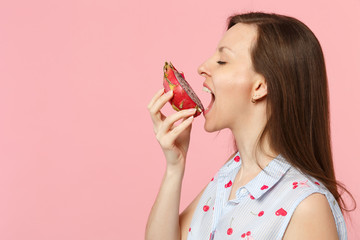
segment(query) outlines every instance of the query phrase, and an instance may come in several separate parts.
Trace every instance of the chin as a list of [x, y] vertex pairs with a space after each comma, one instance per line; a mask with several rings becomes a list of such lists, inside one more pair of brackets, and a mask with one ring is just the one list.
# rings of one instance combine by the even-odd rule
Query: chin
[[205, 131], [210, 133], [218, 131], [222, 130], [218, 128], [218, 127], [210, 125], [210, 124], [205, 121], [204, 125], [204, 129]]
[[213, 132], [213, 129], [209, 126], [210, 125], [206, 123], [206, 122], [205, 120], [204, 126], [204, 130], [207, 132]]

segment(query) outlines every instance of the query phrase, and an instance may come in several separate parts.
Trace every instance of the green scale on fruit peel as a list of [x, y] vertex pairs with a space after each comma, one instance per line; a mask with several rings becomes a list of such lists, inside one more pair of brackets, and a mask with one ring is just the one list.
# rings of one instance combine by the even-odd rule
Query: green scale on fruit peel
[[196, 112], [194, 116], [195, 117], [201, 114], [205, 110], [200, 100], [196, 94], [186, 80], [183, 73], [179, 73], [176, 69], [171, 63], [165, 62], [164, 69], [163, 67], [164, 75], [163, 85], [166, 92], [173, 90], [174, 96], [169, 101], [172, 106], [174, 110], [178, 111], [186, 109], [195, 108]]

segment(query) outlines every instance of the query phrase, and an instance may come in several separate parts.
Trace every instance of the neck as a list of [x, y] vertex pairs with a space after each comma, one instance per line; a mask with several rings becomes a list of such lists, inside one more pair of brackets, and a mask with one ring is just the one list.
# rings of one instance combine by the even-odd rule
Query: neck
[[265, 126], [266, 122], [265, 114], [265, 110], [261, 111], [254, 112], [251, 118], [248, 123], [241, 123], [241, 125], [236, 128], [231, 129], [236, 141], [237, 148], [239, 152], [241, 159], [242, 163], [241, 172], [245, 173], [254, 174], [258, 173], [270, 163], [279, 153], [274, 152], [270, 147], [269, 141], [266, 135], [263, 141], [262, 148], [256, 146], [259, 140], [260, 134]]

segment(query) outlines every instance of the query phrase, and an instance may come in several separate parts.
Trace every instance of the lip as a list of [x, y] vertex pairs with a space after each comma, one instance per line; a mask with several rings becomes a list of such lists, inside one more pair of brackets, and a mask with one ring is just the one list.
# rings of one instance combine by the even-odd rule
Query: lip
[[213, 93], [213, 91], [204, 81], [203, 86], [207, 88]]
[[205, 110], [203, 113], [204, 117], [211, 109], [213, 104], [213, 99], [215, 96], [215, 95], [212, 89], [204, 82], [203, 85], [205, 87], [211, 91], [212, 99], [209, 105]]

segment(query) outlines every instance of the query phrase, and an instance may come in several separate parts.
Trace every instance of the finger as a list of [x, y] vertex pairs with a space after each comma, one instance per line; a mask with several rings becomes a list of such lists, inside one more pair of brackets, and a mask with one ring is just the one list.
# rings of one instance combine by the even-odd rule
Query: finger
[[194, 116], [190, 116], [169, 132], [168, 137], [168, 141], [172, 142], [176, 140], [182, 132], [188, 128], [190, 126], [191, 128], [191, 125], [194, 119]]
[[185, 131], [187, 129], [191, 130], [192, 122], [194, 117], [192, 116], [188, 117], [190, 118], [185, 119], [182, 123], [175, 127], [174, 128], [174, 129], [166, 134], [167, 135], [161, 136], [157, 135], [157, 138], [162, 147], [166, 149], [171, 149], [174, 145], [175, 141], [179, 138], [179, 135]]
[[163, 88], [159, 90], [158, 91], [153, 97], [150, 101], [147, 107], [149, 110], [157, 100], [164, 92], [164, 88]]
[[162, 124], [161, 129], [159, 129], [159, 134], [160, 136], [164, 135], [170, 131], [168, 130], [172, 130], [176, 127], [174, 127], [175, 122], [176, 122], [183, 118], [187, 118], [195, 114], [196, 110], [197, 109], [189, 109], [187, 110], [182, 110], [173, 114], [169, 116], [164, 120]]
[[173, 91], [171, 90], [167, 92], [162, 95], [157, 99], [156, 100], [153, 104], [151, 108], [155, 110], [156, 111], [160, 110], [173, 96]]
[[168, 92], [159, 97], [150, 108], [149, 110], [151, 115], [152, 120], [155, 122], [157, 122], [164, 119], [164, 118], [160, 110], [173, 96], [173, 92], [172, 91], [168, 91]]

